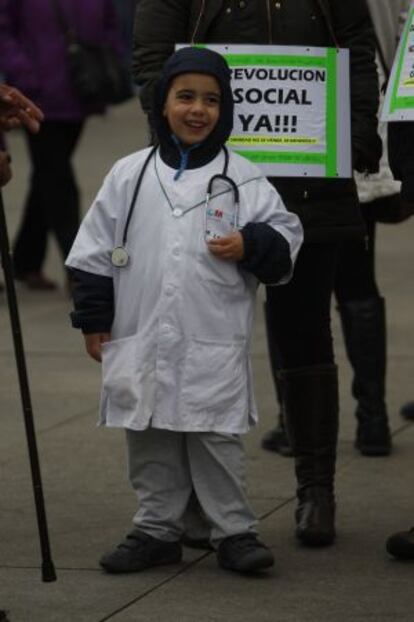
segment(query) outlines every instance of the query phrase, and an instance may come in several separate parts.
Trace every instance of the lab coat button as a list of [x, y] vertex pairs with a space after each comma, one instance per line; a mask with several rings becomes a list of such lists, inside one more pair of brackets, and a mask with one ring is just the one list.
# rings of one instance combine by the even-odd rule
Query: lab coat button
[[181, 217], [183, 214], [183, 210], [180, 208], [174, 208], [172, 212], [173, 216], [177, 218]]
[[173, 255], [175, 256], [179, 256], [180, 252], [180, 247], [178, 246], [174, 246], [173, 249]]

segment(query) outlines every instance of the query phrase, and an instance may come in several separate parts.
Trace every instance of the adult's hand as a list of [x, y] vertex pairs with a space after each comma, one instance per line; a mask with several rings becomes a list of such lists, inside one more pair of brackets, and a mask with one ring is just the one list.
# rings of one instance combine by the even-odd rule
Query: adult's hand
[[0, 151], [0, 187], [2, 187], [8, 183], [12, 177], [12, 173], [10, 164], [11, 160], [9, 154], [4, 151]]
[[26, 97], [17, 89], [6, 84], [0, 84], [0, 129], [9, 130], [23, 125], [30, 131], [34, 133], [39, 132], [40, 124], [44, 117], [42, 112], [31, 100]]

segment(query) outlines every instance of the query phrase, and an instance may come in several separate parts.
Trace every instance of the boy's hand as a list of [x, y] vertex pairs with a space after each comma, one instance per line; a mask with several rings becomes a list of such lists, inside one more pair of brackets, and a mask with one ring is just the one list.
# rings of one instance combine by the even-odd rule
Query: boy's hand
[[244, 256], [244, 243], [242, 234], [238, 231], [237, 231], [228, 236], [214, 240], [209, 241], [207, 245], [211, 253], [215, 256], [220, 259], [231, 261], [241, 261]]
[[98, 362], [101, 362], [101, 345], [106, 342], [110, 341], [111, 337], [110, 333], [95, 333], [93, 334], [85, 334], [84, 336], [86, 349], [88, 353], [92, 358]]

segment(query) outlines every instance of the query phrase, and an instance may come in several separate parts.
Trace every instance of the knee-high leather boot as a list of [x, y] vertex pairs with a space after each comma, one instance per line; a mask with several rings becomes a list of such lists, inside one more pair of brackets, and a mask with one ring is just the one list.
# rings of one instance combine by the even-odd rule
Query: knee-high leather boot
[[335, 537], [335, 513], [334, 482], [338, 428], [338, 388], [337, 369], [335, 365], [322, 365], [282, 371], [283, 395], [286, 408], [286, 422], [295, 460], [297, 483], [298, 506], [296, 512], [296, 536], [303, 544], [311, 546], [322, 546], [332, 544]]
[[385, 308], [383, 297], [376, 297], [368, 299], [343, 303], [338, 307], [341, 319], [347, 354], [354, 372], [352, 391], [358, 403], [356, 413], [358, 424], [355, 445], [363, 455], [373, 456], [388, 455], [391, 450], [391, 440], [385, 401], [386, 343]]
[[278, 365], [277, 350], [277, 345], [274, 333], [273, 324], [273, 317], [271, 305], [268, 300], [263, 305], [265, 319], [268, 350], [272, 375], [274, 383], [277, 402], [279, 406], [279, 412], [276, 426], [263, 435], [261, 446], [265, 449], [279, 454], [285, 456], [292, 456], [292, 450], [286, 429], [281, 385], [281, 381], [279, 374], [280, 365]]

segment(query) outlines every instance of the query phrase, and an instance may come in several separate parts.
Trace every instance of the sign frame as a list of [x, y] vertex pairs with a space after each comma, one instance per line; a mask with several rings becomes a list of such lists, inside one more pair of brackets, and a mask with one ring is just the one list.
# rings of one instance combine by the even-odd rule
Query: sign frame
[[[407, 20], [400, 41], [394, 61], [387, 89], [381, 117], [382, 121], [414, 121], [414, 3], [413, 1], [408, 11]], [[404, 80], [407, 81], [406, 71], [409, 71], [408, 77], [411, 84], [408, 86], [404, 85]], [[412, 88], [412, 95], [405, 93], [408, 88]]]

